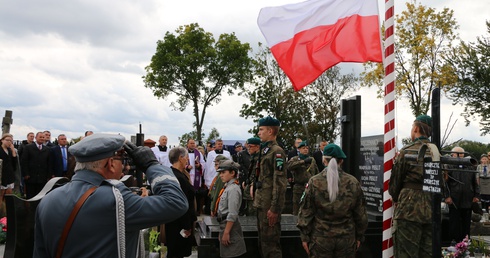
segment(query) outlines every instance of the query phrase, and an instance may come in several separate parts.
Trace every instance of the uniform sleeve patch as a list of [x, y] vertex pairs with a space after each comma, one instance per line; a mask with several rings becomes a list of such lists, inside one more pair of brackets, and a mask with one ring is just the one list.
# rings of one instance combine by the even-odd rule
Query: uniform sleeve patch
[[284, 160], [282, 157], [282, 154], [276, 154], [276, 168], [278, 171], [282, 171], [283, 170]]

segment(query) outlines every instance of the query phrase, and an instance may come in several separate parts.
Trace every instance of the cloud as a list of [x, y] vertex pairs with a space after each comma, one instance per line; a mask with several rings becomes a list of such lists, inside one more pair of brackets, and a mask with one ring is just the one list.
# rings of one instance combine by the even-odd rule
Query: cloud
[[[217, 38], [220, 34], [234, 32], [242, 42], [248, 42], [253, 47], [264, 40], [256, 23], [257, 16], [261, 7], [298, 2], [298, 0], [273, 0], [238, 2], [219, 0], [202, 1], [186, 0], [177, 1], [163, 0], [133, 1], [124, 0], [92, 1], [21, 1], [0, 0], [0, 85], [1, 98], [0, 111], [13, 110], [14, 123], [11, 129], [17, 139], [23, 139], [29, 131], [51, 130], [54, 136], [64, 132], [70, 138], [78, 137], [87, 131], [120, 133], [128, 138], [138, 132], [140, 122], [146, 137], [155, 140], [162, 134], [168, 135], [171, 146], [177, 144], [178, 137], [193, 130], [194, 118], [190, 106], [183, 112], [170, 109], [170, 103], [174, 97], [165, 100], [156, 98], [150, 89], [145, 88], [142, 78], [156, 48], [156, 42], [162, 38], [167, 31], [174, 32], [179, 26], [195, 22]], [[254, 126], [253, 121], [239, 117], [239, 109], [247, 100], [239, 96], [228, 96], [224, 93], [221, 103], [208, 108], [203, 129], [206, 134], [215, 126], [224, 139], [246, 139], [251, 136], [247, 131]], [[487, 5], [485, 0], [472, 1], [471, 5], [464, 2], [452, 0], [440, 2], [424, 1], [423, 4], [446, 5], [454, 10], [461, 27], [461, 35], [466, 40], [473, 40], [486, 32], [484, 11]], [[362, 95], [363, 114], [362, 135], [383, 134], [383, 100], [375, 97], [372, 90], [362, 89], [354, 94]], [[461, 137], [489, 142], [486, 138], [480, 137], [476, 123], [464, 128], [461, 117], [453, 133], [455, 139]], [[403, 137], [409, 134], [412, 116], [400, 101], [397, 116], [398, 133]], [[343, 72], [362, 71], [362, 65], [342, 65]], [[398, 3], [397, 12], [403, 9]], [[380, 11], [385, 9], [380, 1]]]

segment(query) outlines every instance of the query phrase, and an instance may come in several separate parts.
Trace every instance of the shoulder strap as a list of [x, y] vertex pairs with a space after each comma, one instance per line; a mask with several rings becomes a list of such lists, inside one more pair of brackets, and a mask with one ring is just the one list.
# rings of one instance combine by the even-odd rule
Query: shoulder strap
[[56, 256], [58, 258], [62, 257], [62, 255], [66, 239], [71, 228], [72, 224], [80, 209], [86, 200], [97, 188], [97, 186], [93, 186], [93, 187], [87, 190], [80, 198], [73, 209], [68, 219], [65, 224], [60, 240], [59, 240], [57, 249]]

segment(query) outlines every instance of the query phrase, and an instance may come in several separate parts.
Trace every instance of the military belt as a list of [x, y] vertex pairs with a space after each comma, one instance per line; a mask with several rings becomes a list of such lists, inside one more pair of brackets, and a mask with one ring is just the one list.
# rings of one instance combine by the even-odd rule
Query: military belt
[[403, 188], [407, 188], [415, 190], [422, 190], [422, 184], [414, 183], [406, 182], [408, 183], [404, 183]]

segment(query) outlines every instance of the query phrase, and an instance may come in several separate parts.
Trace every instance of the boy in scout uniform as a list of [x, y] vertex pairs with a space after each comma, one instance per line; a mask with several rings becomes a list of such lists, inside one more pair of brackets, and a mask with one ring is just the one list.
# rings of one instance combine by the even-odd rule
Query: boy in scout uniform
[[269, 116], [259, 120], [259, 130], [258, 135], [261, 141], [261, 148], [259, 154], [259, 169], [256, 170], [256, 176], [254, 205], [257, 209], [257, 222], [259, 246], [261, 257], [266, 258], [273, 258], [282, 257], [280, 241], [281, 229], [280, 224], [281, 216], [281, 212], [284, 206], [286, 188], [287, 184], [286, 171], [286, 162], [285, 164], [286, 155], [284, 151], [278, 144], [276, 140], [280, 125], [280, 121]]

